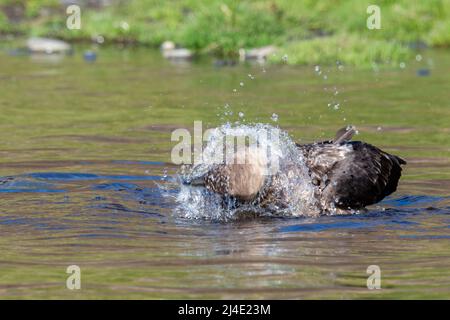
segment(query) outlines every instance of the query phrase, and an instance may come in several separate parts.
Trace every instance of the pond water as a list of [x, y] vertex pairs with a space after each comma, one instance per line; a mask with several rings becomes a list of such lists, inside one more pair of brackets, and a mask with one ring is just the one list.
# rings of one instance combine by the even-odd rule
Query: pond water
[[[12, 51], [13, 44], [3, 42], [0, 60], [0, 298], [358, 298], [450, 298], [450, 51], [424, 51], [404, 68], [356, 70], [343, 66], [302, 67], [247, 65], [220, 67], [208, 59], [185, 63], [173, 63], [162, 59], [159, 52], [148, 49], [101, 48], [95, 62], [83, 61], [83, 48], [76, 48], [73, 55], [64, 57], [28, 56]], [[205, 129], [231, 121], [271, 123], [285, 129], [295, 141], [306, 142], [332, 137], [337, 129], [352, 123], [359, 129], [358, 139], [374, 144], [408, 160], [397, 192], [365, 213], [348, 216], [326, 216], [318, 218], [265, 218], [223, 223], [211, 221], [186, 219], [176, 213], [176, 203], [159, 188], [179, 169], [170, 163], [171, 133], [176, 128], [193, 129], [194, 120], [201, 120]], [[81, 270], [81, 290], [68, 290], [66, 267], [77, 264]], [[376, 264], [381, 270], [381, 290], [368, 290], [367, 285], [367, 267]], [[169, 192], [177, 194], [177, 187], [171, 187]]]

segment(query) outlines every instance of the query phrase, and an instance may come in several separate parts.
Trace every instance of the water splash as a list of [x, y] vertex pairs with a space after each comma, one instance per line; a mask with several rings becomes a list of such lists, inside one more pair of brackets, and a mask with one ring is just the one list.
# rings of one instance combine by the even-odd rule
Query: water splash
[[271, 117], [271, 120], [274, 122], [278, 122], [279, 117], [278, 114], [274, 113], [273, 113]]
[[[228, 123], [213, 130], [204, 146], [201, 158], [193, 166], [183, 167], [178, 173], [176, 178], [179, 184], [179, 192], [173, 197], [177, 204], [176, 213], [186, 218], [224, 221], [256, 216], [309, 216], [318, 214], [314, 198], [315, 188], [310, 180], [303, 155], [286, 132], [268, 124], [255, 124], [249, 125]], [[229, 136], [238, 139], [245, 137], [250, 145], [265, 150], [269, 160], [266, 177], [265, 188], [274, 187], [276, 191], [276, 197], [270, 201], [261, 200], [261, 194], [252, 201], [242, 202], [233, 197], [220, 195], [211, 191], [204, 187], [195, 187], [183, 184], [182, 181], [188, 181], [194, 177], [201, 176], [207, 172], [215, 165], [225, 163], [230, 149], [225, 143], [230, 140]], [[227, 150], [224, 152], [218, 152], [218, 150]]]

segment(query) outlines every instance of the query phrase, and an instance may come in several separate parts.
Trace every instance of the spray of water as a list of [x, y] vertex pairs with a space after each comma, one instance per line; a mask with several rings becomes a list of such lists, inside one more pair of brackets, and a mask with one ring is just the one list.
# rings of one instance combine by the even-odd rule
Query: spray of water
[[[287, 133], [268, 124], [233, 124], [227, 123], [213, 130], [206, 141], [201, 155], [192, 166], [184, 167], [179, 171], [175, 180], [178, 181], [178, 192], [170, 194], [176, 204], [176, 214], [185, 218], [221, 221], [233, 220], [245, 217], [258, 216], [310, 216], [318, 214], [314, 196], [315, 187], [311, 182], [302, 152], [298, 149]], [[245, 137], [251, 143], [255, 143], [258, 148], [267, 151], [268, 158], [265, 185], [260, 195], [253, 201], [241, 202], [232, 197], [220, 195], [211, 191], [204, 187], [186, 185], [181, 182], [206, 173], [215, 165], [226, 162], [229, 151], [234, 152], [233, 148], [224, 148], [225, 141], [230, 141], [229, 137]], [[227, 149], [225, 153], [217, 151]]]

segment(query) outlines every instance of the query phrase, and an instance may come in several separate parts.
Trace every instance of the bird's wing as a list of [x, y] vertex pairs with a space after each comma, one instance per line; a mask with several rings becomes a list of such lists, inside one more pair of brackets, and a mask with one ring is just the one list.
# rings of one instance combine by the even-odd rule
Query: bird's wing
[[327, 202], [334, 202], [338, 208], [345, 209], [353, 209], [362, 208], [368, 205], [376, 203], [395, 191], [402, 171], [401, 164], [407, 164], [404, 160], [396, 156], [387, 153], [367, 143], [357, 141], [346, 143], [351, 149], [342, 160], [336, 161], [326, 174], [325, 188], [323, 190], [323, 199]]
[[346, 145], [336, 145], [331, 142], [323, 142], [298, 146], [303, 152], [306, 164], [309, 169], [312, 181], [315, 185], [321, 185], [324, 187], [323, 183], [327, 181], [327, 175], [337, 163], [348, 158], [352, 148]]
[[313, 175], [322, 176], [328, 172], [333, 167], [335, 163], [346, 158], [346, 154], [349, 150], [345, 143], [351, 140], [351, 139], [356, 132], [356, 129], [352, 126], [348, 126], [338, 130], [333, 140], [328, 140], [307, 144], [295, 144], [302, 152], [307, 162], [307, 166], [310, 168]]

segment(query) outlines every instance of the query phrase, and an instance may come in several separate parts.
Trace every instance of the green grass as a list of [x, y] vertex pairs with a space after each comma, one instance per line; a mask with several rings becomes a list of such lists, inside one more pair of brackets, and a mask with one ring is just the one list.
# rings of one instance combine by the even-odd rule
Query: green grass
[[[262, 0], [258, 1], [216, 0], [205, 1], [193, 0], [164, 1], [148, 0], [114, 1], [114, 5], [102, 8], [82, 7], [82, 30], [70, 30], [65, 27], [66, 17], [65, 11], [56, 0], [33, 1], [15, 0], [0, 0], [0, 34], [17, 34], [58, 37], [68, 40], [88, 40], [101, 34], [108, 43], [131, 43], [156, 47], [166, 40], [171, 40], [200, 54], [210, 53], [220, 57], [237, 57], [240, 48], [252, 48], [267, 45], [275, 45], [280, 48], [279, 55], [288, 54], [290, 64], [333, 64], [337, 60], [357, 66], [363, 66], [376, 62], [398, 63], [410, 57], [408, 45], [419, 42], [438, 47], [450, 45], [450, 0], [415, 1], [411, 0], [380, 0], [376, 1], [360, 0], [330, 0], [318, 1]], [[370, 30], [366, 27], [367, 7], [371, 4], [379, 5], [381, 10], [381, 30]], [[6, 12], [11, 12], [11, 8], [20, 8], [23, 12], [19, 22], [9, 22]], [[277, 64], [281, 59], [271, 59]]]
[[331, 65], [337, 62], [342, 64], [362, 66], [371, 66], [374, 64], [393, 64], [398, 65], [398, 63], [410, 59], [413, 53], [412, 51], [404, 47], [391, 42], [354, 35], [339, 34], [334, 36], [317, 38], [290, 43], [277, 52], [280, 54], [271, 56], [269, 60], [276, 63], [282, 61], [288, 64], [298, 65], [299, 64], [324, 64]]

